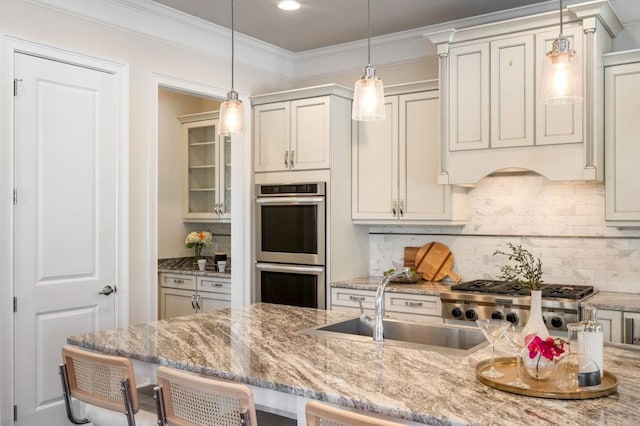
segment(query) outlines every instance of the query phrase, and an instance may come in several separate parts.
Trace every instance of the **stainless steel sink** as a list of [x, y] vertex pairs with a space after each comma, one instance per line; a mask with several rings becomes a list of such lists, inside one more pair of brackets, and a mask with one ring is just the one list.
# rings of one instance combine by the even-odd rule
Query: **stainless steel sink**
[[[481, 331], [476, 328], [446, 325], [415, 323], [390, 319], [384, 319], [384, 345], [451, 353], [462, 355], [467, 355], [489, 344]], [[373, 334], [371, 327], [359, 318], [351, 319], [319, 326], [304, 330], [305, 333], [330, 338], [339, 338], [357, 341], [374, 343], [372, 338]]]

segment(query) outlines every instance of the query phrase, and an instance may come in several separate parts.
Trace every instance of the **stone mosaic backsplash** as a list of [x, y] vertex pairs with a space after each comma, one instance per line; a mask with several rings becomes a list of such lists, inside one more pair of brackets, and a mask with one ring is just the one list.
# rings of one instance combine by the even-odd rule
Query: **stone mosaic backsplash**
[[589, 182], [552, 182], [534, 173], [492, 175], [483, 179], [469, 192], [469, 220], [463, 227], [449, 227], [391, 226], [370, 228], [370, 274], [379, 275], [388, 268], [403, 263], [403, 250], [405, 246], [420, 246], [431, 241], [439, 241], [449, 246], [455, 258], [454, 269], [465, 280], [484, 278], [498, 278], [500, 265], [505, 262], [505, 258], [491, 255], [497, 249], [505, 249], [507, 243], [521, 244], [543, 261], [544, 282], [591, 285], [602, 291], [627, 292], [640, 293], [640, 230], [609, 227], [604, 223], [604, 184]]

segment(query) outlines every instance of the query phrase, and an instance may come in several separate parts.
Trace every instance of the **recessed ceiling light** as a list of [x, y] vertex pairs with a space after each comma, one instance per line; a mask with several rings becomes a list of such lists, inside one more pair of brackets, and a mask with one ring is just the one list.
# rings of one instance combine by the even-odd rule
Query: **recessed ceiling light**
[[296, 10], [300, 8], [300, 4], [296, 1], [292, 0], [283, 0], [278, 3], [278, 8], [279, 8], [286, 11], [291, 11]]

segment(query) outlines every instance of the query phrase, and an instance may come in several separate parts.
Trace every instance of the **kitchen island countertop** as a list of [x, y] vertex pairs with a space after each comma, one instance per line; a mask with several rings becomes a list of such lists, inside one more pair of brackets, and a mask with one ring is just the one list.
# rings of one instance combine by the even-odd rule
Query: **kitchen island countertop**
[[[468, 356], [378, 345], [371, 342], [358, 342], [336, 338], [330, 339], [301, 332], [307, 328], [352, 317], [346, 313], [268, 304], [255, 304], [239, 308], [227, 309], [70, 337], [68, 343], [106, 353], [118, 354], [142, 361], [224, 378], [299, 397], [322, 400], [341, 405], [427, 424], [470, 424], [479, 425], [502, 424], [622, 425], [640, 417], [640, 351], [630, 347], [605, 347], [605, 368], [619, 378], [618, 394], [595, 399], [576, 401], [541, 399], [515, 395], [487, 387], [475, 379], [474, 364], [489, 357], [490, 349], [486, 347]], [[506, 355], [506, 347], [498, 344], [497, 355]]]

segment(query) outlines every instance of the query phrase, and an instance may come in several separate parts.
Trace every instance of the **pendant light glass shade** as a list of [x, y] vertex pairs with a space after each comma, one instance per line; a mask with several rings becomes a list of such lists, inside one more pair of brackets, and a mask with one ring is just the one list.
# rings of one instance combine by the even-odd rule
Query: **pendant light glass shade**
[[360, 80], [356, 81], [354, 91], [354, 98], [352, 108], [352, 119], [360, 121], [376, 121], [385, 119], [384, 90], [383, 83], [375, 74], [375, 69], [369, 65], [364, 68], [364, 74]]
[[356, 81], [354, 89], [354, 97], [352, 107], [352, 119], [360, 121], [377, 121], [385, 119], [384, 90], [383, 83], [375, 74], [375, 68], [371, 66], [370, 61], [370, 0], [368, 0], [368, 64], [364, 69], [364, 73], [360, 79]]
[[542, 76], [540, 82], [539, 95], [539, 99], [542, 103], [553, 104], [575, 103], [581, 99], [581, 90], [582, 84], [581, 77], [580, 62], [576, 56], [576, 52], [571, 47], [570, 40], [564, 37], [562, 33], [562, 1], [560, 1], [560, 33], [558, 38], [553, 41], [552, 50], [546, 53], [542, 68]]
[[231, 90], [228, 92], [226, 101], [221, 104], [218, 129], [220, 134], [225, 136], [240, 135], [244, 133], [244, 110], [242, 101], [238, 99], [238, 94], [234, 89], [234, 4], [233, 0], [231, 0], [231, 83]]
[[221, 104], [220, 110], [219, 133], [228, 136], [235, 134], [240, 135], [244, 133], [244, 112], [243, 103], [237, 98], [238, 94], [234, 90], [228, 93], [227, 100]]

